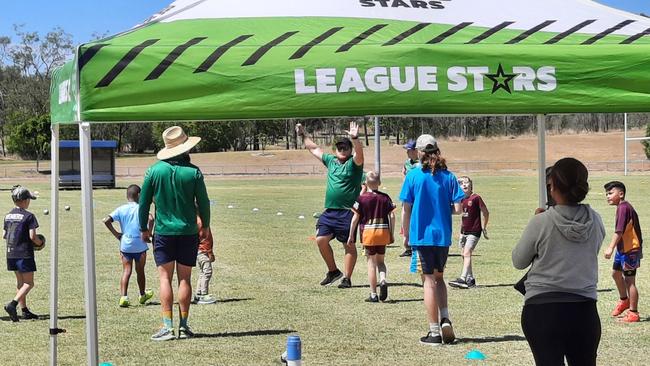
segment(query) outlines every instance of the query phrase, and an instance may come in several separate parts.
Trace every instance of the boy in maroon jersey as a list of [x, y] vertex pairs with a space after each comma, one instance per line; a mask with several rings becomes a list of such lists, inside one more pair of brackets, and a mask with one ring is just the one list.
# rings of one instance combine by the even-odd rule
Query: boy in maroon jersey
[[[360, 241], [364, 247], [368, 265], [368, 278], [371, 292], [367, 302], [373, 302], [386, 301], [388, 294], [388, 286], [386, 280], [386, 267], [384, 260], [386, 245], [394, 242], [394, 234], [395, 217], [394, 210], [396, 206], [388, 195], [377, 190], [381, 183], [379, 176], [372, 170], [366, 176], [366, 183], [368, 190], [357, 198], [352, 208], [353, 215], [350, 226], [350, 231], [347, 246], [354, 246], [356, 228], [359, 226], [359, 233]], [[379, 296], [377, 292], [377, 272], [379, 272], [380, 290]]]
[[[482, 198], [477, 194], [473, 193], [473, 184], [471, 179], [467, 176], [463, 176], [458, 179], [460, 186], [465, 194], [465, 198], [461, 200], [462, 210], [461, 232], [459, 240], [460, 247], [463, 258], [463, 269], [460, 277], [455, 280], [449, 282], [449, 286], [466, 289], [477, 286], [473, 273], [472, 266], [472, 253], [476, 246], [482, 234], [488, 240], [487, 228], [489, 217], [489, 212]], [[481, 222], [481, 213], [483, 217], [483, 225]]]

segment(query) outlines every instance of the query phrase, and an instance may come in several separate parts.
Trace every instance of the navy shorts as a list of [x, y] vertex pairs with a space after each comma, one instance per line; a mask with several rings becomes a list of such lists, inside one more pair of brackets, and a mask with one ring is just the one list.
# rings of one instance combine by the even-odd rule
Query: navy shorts
[[125, 259], [130, 262], [132, 260], [137, 262], [141, 260], [142, 254], [146, 253], [146, 251], [142, 251], [144, 252], [133, 253], [121, 252], [121, 253], [124, 258]]
[[417, 246], [411, 245], [413, 249], [411, 268], [411, 272], [415, 273], [419, 272], [423, 274], [430, 275], [434, 273], [434, 270], [441, 273], [444, 272], [448, 256], [449, 247], [433, 246]]
[[183, 265], [194, 267], [196, 263], [198, 251], [199, 237], [198, 233], [191, 235], [180, 235], [176, 236], [166, 235], [154, 235], [153, 249], [154, 257], [157, 267], [167, 263], [175, 261]]
[[[353, 216], [353, 211], [346, 209], [326, 209], [321, 215], [318, 220], [316, 226], [318, 237], [331, 235], [340, 242], [345, 244], [348, 240], [350, 228], [351, 220]], [[356, 240], [356, 234], [355, 236], [355, 242]]]
[[7, 267], [8, 271], [27, 272], [36, 272], [36, 264], [34, 258], [7, 258]]

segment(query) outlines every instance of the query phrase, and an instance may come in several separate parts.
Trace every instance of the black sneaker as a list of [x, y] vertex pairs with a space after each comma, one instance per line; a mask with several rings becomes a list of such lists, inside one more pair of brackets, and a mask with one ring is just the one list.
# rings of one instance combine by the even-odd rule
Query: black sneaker
[[472, 288], [476, 287], [476, 282], [474, 278], [470, 278], [466, 280], [467, 288]]
[[22, 311], [22, 317], [25, 321], [26, 320], [38, 319], [39, 317], [38, 315], [31, 312], [31, 311], [27, 309]]
[[433, 346], [438, 346], [442, 344], [442, 338], [439, 334], [434, 336], [431, 332], [428, 332], [426, 336], [420, 338], [420, 344], [428, 345]]
[[351, 288], [351, 281], [349, 278], [345, 277], [343, 277], [343, 278], [338, 286], [338, 288], [344, 289], [345, 288]]
[[340, 270], [336, 269], [338, 270], [332, 271], [327, 273], [325, 279], [319, 283], [322, 286], [328, 286], [332, 284], [344, 275], [343, 274]]
[[380, 282], [380, 289], [379, 300], [383, 301], [382, 302], [386, 300], [388, 296], [388, 286], [385, 280]]
[[18, 322], [19, 320], [18, 313], [17, 315], [17, 310], [15, 306], [11, 306], [11, 304], [8, 304], [4, 306], [4, 310], [8, 313], [10, 318], [12, 322]]
[[408, 248], [410, 249], [407, 249], [402, 253], [398, 256], [401, 257], [411, 257], [412, 255], [412, 249]]
[[373, 297], [374, 296], [369, 296], [366, 300], [365, 298], [365, 302], [373, 303], [377, 303], [379, 302], [379, 298], [377, 296]]
[[456, 339], [451, 321], [447, 318], [442, 318], [440, 324], [442, 336], [442, 339], [446, 345], [454, 342], [455, 340]]
[[468, 285], [467, 283], [464, 279], [459, 277], [455, 280], [450, 281], [449, 284], [451, 287], [458, 288], [468, 289]]

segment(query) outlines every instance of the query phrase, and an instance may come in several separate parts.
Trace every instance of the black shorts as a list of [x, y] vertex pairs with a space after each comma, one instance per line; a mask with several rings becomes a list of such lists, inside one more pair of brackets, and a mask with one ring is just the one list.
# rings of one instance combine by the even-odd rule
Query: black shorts
[[7, 271], [15, 271], [23, 273], [32, 272], [36, 272], [36, 264], [34, 258], [7, 258]]
[[433, 246], [412, 246], [413, 250], [411, 266], [411, 272], [414, 273], [420, 272], [423, 274], [430, 275], [434, 273], [434, 270], [441, 273], [444, 272], [448, 256], [449, 247]]
[[366, 255], [370, 256], [379, 254], [380, 255], [385, 255], [386, 251], [386, 246], [382, 245], [376, 245], [372, 246], [364, 246]]
[[172, 236], [173, 235], [154, 235], [153, 249], [155, 262], [157, 266], [160, 266], [167, 263], [175, 261], [183, 265], [194, 267], [196, 263], [198, 251], [199, 237], [198, 232], [197, 234]]
[[353, 214], [351, 210], [345, 209], [326, 209], [319, 218], [316, 225], [317, 232], [316, 236], [319, 237], [332, 235], [335, 238], [340, 242], [345, 244], [348, 240], [351, 221]]

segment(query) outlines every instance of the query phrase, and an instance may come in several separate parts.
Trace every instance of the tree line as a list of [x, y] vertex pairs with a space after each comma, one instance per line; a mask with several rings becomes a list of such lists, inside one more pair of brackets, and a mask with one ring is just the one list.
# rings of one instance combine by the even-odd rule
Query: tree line
[[[12, 156], [24, 159], [49, 159], [51, 131], [49, 114], [50, 82], [53, 70], [72, 57], [74, 46], [72, 36], [59, 27], [43, 35], [25, 30], [23, 26], [14, 26], [13, 36], [0, 35], [0, 153], [3, 157]], [[197, 148], [202, 152], [261, 150], [272, 148], [296, 149], [301, 148], [293, 127], [298, 120], [276, 120], [197, 122], [133, 123], [110, 123], [93, 125], [92, 138], [99, 140], [117, 140], [119, 153], [143, 153], [157, 150], [162, 147], [161, 134], [164, 129], [174, 124], [180, 124], [189, 134], [203, 137], [203, 142]], [[534, 116], [472, 116], [468, 117], [383, 117], [379, 120], [382, 137], [398, 144], [424, 133], [447, 138], [452, 137], [471, 140], [481, 137], [516, 136], [535, 133], [537, 127]], [[546, 127], [548, 132], [560, 133], [604, 132], [623, 129], [623, 114], [575, 114], [571, 115], [553, 115], [548, 117]], [[350, 118], [300, 119], [319, 144], [328, 144], [344, 132]], [[649, 126], [650, 114], [630, 114], [628, 120], [629, 128], [639, 128]], [[60, 139], [78, 139], [78, 129], [76, 125], [62, 125], [60, 129]], [[366, 137], [366, 145], [374, 132], [374, 120], [370, 118], [359, 118]], [[650, 158], [650, 146], [645, 147]]]

